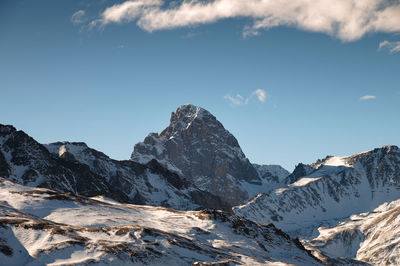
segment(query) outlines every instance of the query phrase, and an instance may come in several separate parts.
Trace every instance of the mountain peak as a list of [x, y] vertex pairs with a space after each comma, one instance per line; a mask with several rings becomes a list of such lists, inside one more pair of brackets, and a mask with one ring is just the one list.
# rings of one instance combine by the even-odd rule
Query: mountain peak
[[243, 153], [236, 138], [227, 130], [223, 126], [210, 112], [200, 107], [189, 104], [179, 106], [176, 111], [172, 113], [169, 126], [162, 131], [159, 135], [156, 133], [150, 134], [145, 138], [143, 142], [136, 144], [131, 159], [141, 163], [145, 163], [153, 159], [157, 160], [162, 164], [184, 176], [201, 189], [210, 192], [215, 195], [221, 196], [230, 204], [235, 204], [248, 198], [248, 193], [240, 188], [242, 182], [247, 182], [259, 185], [261, 181], [256, 170]]
[[6, 125], [0, 124], [0, 136], [5, 135], [7, 135], [11, 133], [16, 131], [16, 128], [14, 126], [10, 125]]
[[206, 110], [198, 106], [197, 106], [190, 104], [186, 104], [177, 108], [176, 113], [172, 112], [171, 115], [170, 123], [175, 123], [180, 121], [184, 122], [189, 123], [196, 119], [202, 119], [204, 115], [212, 116], [211, 115], [207, 110]]
[[204, 115], [205, 116], [212, 116], [210, 112], [201, 107], [190, 104], [186, 104], [179, 106], [176, 111], [171, 113], [171, 117], [170, 122], [173, 123], [179, 121], [184, 121], [188, 122], [192, 121], [196, 119], [202, 119]]
[[[209, 134], [226, 135], [227, 132], [221, 123], [217, 120], [215, 116], [208, 111], [198, 106], [190, 104], [186, 104], [178, 107], [176, 111], [171, 113], [170, 124], [167, 128], [160, 133], [160, 137], [171, 138], [184, 132], [187, 136], [192, 135], [193, 131], [199, 131], [194, 135], [196, 136], [199, 134]], [[239, 146], [236, 139], [230, 143], [235, 146]]]
[[211, 115], [208, 111], [201, 107], [193, 105], [194, 104], [184, 104], [177, 108], [176, 113], [178, 115], [183, 115], [187, 117], [190, 117], [197, 118], [197, 116], [205, 113]]

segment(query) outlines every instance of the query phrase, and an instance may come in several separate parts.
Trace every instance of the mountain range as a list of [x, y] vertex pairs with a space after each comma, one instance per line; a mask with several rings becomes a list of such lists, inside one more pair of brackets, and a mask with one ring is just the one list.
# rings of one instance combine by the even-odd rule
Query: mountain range
[[196, 265], [227, 264], [271, 264], [282, 263], [300, 265], [395, 265], [400, 263], [397, 217], [400, 195], [400, 149], [395, 146], [387, 146], [345, 157], [328, 156], [309, 165], [300, 163], [291, 174], [279, 165], [260, 165], [251, 163], [241, 149], [238, 140], [208, 111], [200, 107], [188, 104], [181, 106], [171, 114], [170, 123], [161, 133], [150, 133], [143, 141], [135, 144], [130, 160], [117, 161], [81, 142], [61, 142], [41, 144], [22, 131], [17, 130], [11, 125], [0, 125], [0, 176], [1, 180], [0, 257], [7, 265], [78, 264], [171, 264]]

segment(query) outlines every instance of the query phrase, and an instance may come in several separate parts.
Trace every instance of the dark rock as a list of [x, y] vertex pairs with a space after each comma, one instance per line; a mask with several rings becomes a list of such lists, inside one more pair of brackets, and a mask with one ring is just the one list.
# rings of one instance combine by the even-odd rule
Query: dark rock
[[304, 163], [299, 163], [295, 168], [293, 172], [283, 180], [285, 184], [290, 184], [295, 182], [300, 179], [300, 178], [308, 175], [314, 171], [315, 169], [316, 168], [312, 168], [310, 165], [302, 164]]
[[9, 177], [10, 169], [8, 164], [2, 152], [0, 150], [0, 177], [8, 178]]
[[178, 108], [176, 112], [171, 114], [170, 125], [159, 134], [155, 133], [149, 134], [142, 143], [135, 144], [131, 159], [138, 162], [146, 162], [155, 159], [171, 169], [176, 169], [189, 181], [202, 189], [222, 198], [228, 205], [232, 206], [243, 202], [249, 198], [248, 193], [240, 187], [239, 182], [247, 182], [253, 184], [261, 184], [261, 181], [256, 170], [243, 153], [236, 138], [224, 128], [222, 124], [211, 114], [202, 108], [191, 105], [184, 105]]

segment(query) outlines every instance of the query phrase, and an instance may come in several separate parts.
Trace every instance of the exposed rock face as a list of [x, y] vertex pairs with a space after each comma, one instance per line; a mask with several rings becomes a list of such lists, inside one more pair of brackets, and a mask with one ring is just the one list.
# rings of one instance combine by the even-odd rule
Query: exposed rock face
[[[300, 170], [296, 169], [292, 175], [296, 181], [288, 185], [260, 195], [246, 204], [235, 208], [235, 213], [258, 222], [265, 223], [272, 222], [286, 231], [303, 230], [304, 233], [309, 229], [314, 229], [319, 225], [335, 219], [346, 217], [355, 213], [370, 211], [384, 202], [400, 198], [400, 149], [395, 146], [386, 146], [374, 150], [346, 157], [328, 157], [310, 166], [302, 166]], [[305, 176], [300, 175], [305, 172]], [[314, 170], [309, 171], [312, 167]]]
[[249, 193], [242, 187], [242, 183], [261, 186], [262, 182], [256, 170], [243, 153], [235, 137], [225, 129], [221, 123], [211, 114], [207, 111], [199, 107], [191, 105], [183, 105], [177, 109], [175, 113], [172, 113], [169, 126], [159, 134], [155, 133], [149, 134], [144, 141], [135, 145], [131, 160], [143, 163], [155, 159], [169, 168], [173, 169], [181, 174], [201, 189], [219, 196], [230, 205], [233, 206], [244, 201], [249, 198]]
[[67, 191], [91, 196], [103, 193], [103, 194], [120, 200], [124, 199], [124, 195], [107, 186], [105, 178], [97, 175], [90, 171], [88, 167], [77, 162], [73, 162], [62, 160], [51, 155], [44, 146], [38, 143], [22, 131], [17, 131], [13, 126], [8, 126], [0, 125], [0, 161], [1, 165], [0, 170], [4, 176], [12, 180], [26, 185], [46, 187], [61, 191]]
[[102, 195], [121, 202], [169, 207], [177, 209], [193, 210], [203, 207], [231, 210], [219, 197], [198, 189], [192, 184], [175, 173], [170, 171], [154, 160], [142, 164], [128, 160], [124, 161], [113, 160], [104, 154], [88, 147], [85, 143], [79, 142], [74, 143], [66, 142], [60, 142], [43, 145], [38, 143], [22, 131], [18, 131], [12, 126], [0, 125], [0, 172], [1, 176], [22, 184], [38, 187], [44, 187], [59, 191], [91, 196]]
[[106, 155], [100, 152], [90, 148], [84, 143], [58, 142], [44, 145], [50, 152], [66, 160], [75, 160], [89, 167], [91, 171], [101, 176], [104, 176], [111, 187], [116, 187], [129, 197], [131, 203], [143, 205], [148, 205], [169, 207], [177, 209], [191, 210], [200, 208], [200, 207], [221, 209], [230, 211], [230, 208], [218, 197], [199, 189], [176, 173], [169, 170], [153, 159], [145, 164], [141, 164], [133, 161], [127, 160], [119, 161], [111, 159]]

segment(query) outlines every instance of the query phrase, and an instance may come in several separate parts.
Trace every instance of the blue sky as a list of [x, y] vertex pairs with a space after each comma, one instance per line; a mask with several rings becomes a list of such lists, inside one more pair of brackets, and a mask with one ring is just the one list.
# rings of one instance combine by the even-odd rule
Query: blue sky
[[[170, 113], [182, 104], [191, 103], [205, 108], [215, 115], [237, 138], [244, 152], [253, 163], [280, 164], [291, 171], [298, 162], [310, 163], [327, 155], [347, 155], [390, 144], [400, 145], [400, 30], [396, 19], [400, 19], [400, 9], [398, 5], [368, 10], [363, 7], [353, 10], [342, 7], [326, 9], [310, 5], [307, 1], [294, 0], [306, 14], [290, 13], [281, 14], [270, 6], [256, 7], [255, 11], [245, 6], [237, 9], [238, 1], [218, 0], [184, 5], [179, 1], [172, 3], [156, 0], [151, 0], [152, 6], [144, 6], [142, 1], [44, 1], [14, 1], [2, 0], [0, 4], [0, 123], [12, 124], [43, 143], [62, 140], [82, 141], [116, 159], [128, 159], [135, 143], [142, 141], [149, 132], [159, 132], [168, 125]], [[375, 21], [361, 17], [370, 24], [356, 25], [341, 13], [360, 14], [356, 11], [376, 17], [382, 14], [384, 19]], [[325, 18], [332, 18], [327, 21], [308, 15], [309, 9]]]

